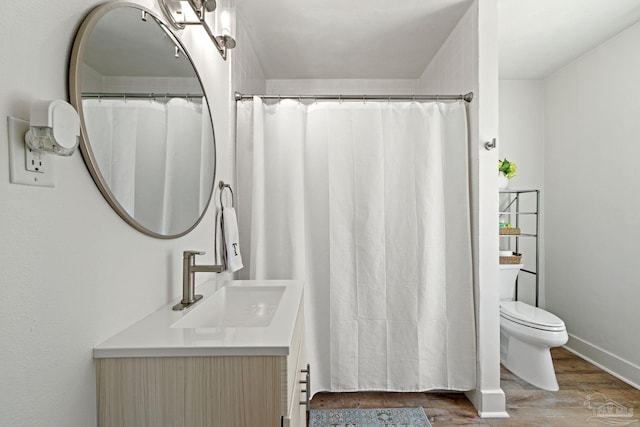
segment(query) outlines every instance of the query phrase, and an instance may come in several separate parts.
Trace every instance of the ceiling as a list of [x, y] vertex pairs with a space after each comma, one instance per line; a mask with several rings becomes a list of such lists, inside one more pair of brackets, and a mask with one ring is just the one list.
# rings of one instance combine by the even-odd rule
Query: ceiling
[[471, 4], [472, 0], [403, 0], [399, 1], [379, 0], [238, 0], [237, 4], [238, 12], [237, 24], [245, 26], [267, 79], [302, 79], [309, 78], [322, 79], [345, 78], [376, 79], [411, 79], [419, 77], [451, 31]]
[[548, 76], [558, 69], [640, 20], [640, 0], [498, 0], [499, 38], [499, 49], [500, 57], [499, 70], [501, 79], [540, 79]]
[[[340, 79], [414, 79], [419, 77], [444, 41], [471, 4], [473, 0], [404, 0], [400, 1], [378, 0], [268, 0], [238, 0], [238, 24], [246, 28], [267, 79]], [[498, 0], [500, 67], [500, 79], [538, 79], [543, 78], [640, 19], [640, 0]]]

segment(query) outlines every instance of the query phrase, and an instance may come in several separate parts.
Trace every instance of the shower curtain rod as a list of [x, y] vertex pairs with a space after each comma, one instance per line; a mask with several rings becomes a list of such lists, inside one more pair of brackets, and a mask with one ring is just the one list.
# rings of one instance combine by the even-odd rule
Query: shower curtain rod
[[312, 100], [368, 100], [391, 101], [440, 101], [463, 100], [468, 103], [472, 101], [473, 97], [473, 91], [463, 95], [270, 95], [262, 94], [258, 95], [242, 94], [235, 92], [235, 100], [237, 101], [259, 97], [263, 99], [274, 99], [279, 100], [283, 99]]
[[115, 92], [107, 92], [103, 93], [97, 92], [82, 92], [82, 98], [112, 98], [135, 99], [147, 99], [170, 98], [175, 98], [198, 99], [203, 97], [203, 94], [181, 93], [137, 93]]

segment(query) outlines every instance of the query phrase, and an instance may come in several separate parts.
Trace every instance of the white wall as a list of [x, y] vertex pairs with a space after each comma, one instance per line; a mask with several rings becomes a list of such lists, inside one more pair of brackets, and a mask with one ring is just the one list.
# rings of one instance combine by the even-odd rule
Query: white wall
[[105, 76], [103, 82], [103, 91], [108, 92], [128, 92], [151, 93], [161, 93], [197, 94], [201, 92], [200, 83], [196, 77], [150, 77], [128, 76]]
[[269, 79], [267, 82], [267, 94], [296, 95], [360, 95], [364, 94], [371, 95], [412, 95], [418, 93], [419, 83], [417, 79]]
[[184, 94], [196, 94], [201, 93], [201, 88], [200, 83], [197, 77], [151, 77], [129, 76], [105, 76], [99, 73], [98, 71], [86, 64], [82, 64], [82, 72], [83, 90], [87, 92], [129, 92], [150, 94], [154, 93], [161, 94], [165, 93]]
[[458, 94], [473, 91], [476, 98], [469, 105], [470, 165], [473, 219], [472, 223], [474, 263], [477, 267], [474, 272], [478, 349], [477, 390], [466, 394], [482, 416], [506, 416], [504, 394], [500, 387], [498, 279], [497, 256], [498, 247], [497, 226], [497, 210], [498, 204], [496, 174], [497, 152], [484, 150], [483, 143], [498, 136], [497, 25], [497, 6], [495, 0], [476, 0], [447, 39], [420, 79], [420, 91], [427, 94]]
[[510, 160], [512, 159], [518, 164], [518, 171], [516, 177], [509, 181], [509, 189], [543, 189], [544, 183], [544, 128], [545, 124], [544, 103], [544, 82], [540, 80], [499, 80], [499, 106], [500, 122], [498, 148], [500, 160], [506, 157]]
[[[186, 249], [200, 249], [209, 252], [200, 261], [212, 262], [214, 219], [212, 208], [198, 227], [186, 237], [173, 240], [160, 240], [142, 235], [126, 224], [108, 205], [94, 184], [79, 152], [68, 158], [56, 158], [55, 188], [31, 187], [9, 183], [6, 118], [7, 114], [28, 120], [31, 102], [38, 98], [67, 98], [68, 61], [75, 33], [84, 16], [102, 0], [67, 0], [63, 2], [35, 1], [13, 3], [0, 17], [0, 37], [3, 41], [3, 64], [0, 68], [0, 198], [0, 233], [2, 240], [0, 247], [0, 340], [2, 347], [0, 354], [0, 424], [14, 427], [63, 426], [88, 427], [96, 424], [95, 382], [92, 347], [180, 295], [181, 275], [181, 252]], [[229, 62], [224, 62], [200, 29], [186, 29], [181, 37], [201, 69], [207, 94], [211, 100], [218, 152], [217, 179], [233, 178], [232, 155], [233, 151], [230, 136]], [[142, 0], [142, 4], [159, 14], [156, 0]], [[208, 278], [204, 273], [198, 282]]]
[[[233, 53], [232, 62], [232, 69], [233, 91], [243, 94], [262, 94], [266, 92], [266, 83], [263, 70], [251, 43], [250, 38], [241, 25], [237, 32], [237, 46]], [[249, 279], [249, 267], [251, 263], [251, 254], [249, 249], [247, 236], [240, 234], [240, 246], [242, 253], [244, 268], [234, 275], [237, 279], [244, 280]], [[235, 206], [239, 224], [251, 224], [251, 210], [242, 206], [243, 196], [238, 186], [234, 184]], [[237, 170], [248, 170], [248, 168], [243, 168], [237, 163], [248, 156], [238, 156], [236, 150], [236, 109], [234, 103], [232, 111], [233, 119], [232, 133], [234, 144], [234, 152], [233, 163], [236, 168], [234, 174], [235, 182], [238, 183]]]
[[[499, 158], [515, 161], [518, 167], [517, 175], [509, 183], [509, 189], [541, 189], [540, 224], [540, 265], [539, 269], [540, 287], [539, 299], [540, 306], [544, 308], [544, 270], [544, 217], [546, 210], [544, 203], [545, 192], [544, 183], [544, 136], [545, 130], [544, 93], [544, 82], [540, 80], [500, 80], [499, 85], [499, 115], [500, 123], [498, 143]], [[521, 272], [518, 279], [518, 299], [531, 304], [535, 304], [535, 276]], [[530, 271], [535, 271], [535, 239], [521, 236], [519, 250], [523, 255], [524, 268]], [[521, 211], [531, 211], [535, 209], [535, 193], [521, 195]], [[534, 217], [521, 216], [521, 225], [523, 232], [533, 233], [535, 229]], [[501, 249], [514, 249], [515, 237], [500, 237]], [[506, 203], [504, 195], [500, 205]]]
[[[234, 90], [246, 94], [258, 94], [265, 93], [266, 85], [263, 69], [251, 44], [250, 38], [246, 32], [244, 26], [238, 26], [236, 37], [237, 46], [231, 53], [231, 58], [233, 70], [232, 74], [233, 86]], [[235, 113], [235, 106], [233, 110]]]
[[557, 72], [545, 81], [546, 132], [545, 136], [546, 268], [547, 308], [565, 321], [570, 337], [568, 347], [640, 386], [640, 342], [637, 338], [637, 330], [640, 325], [638, 306], [640, 291], [637, 268], [640, 237], [640, 201], [638, 185], [640, 181], [640, 141], [638, 137], [640, 86], [640, 22]]

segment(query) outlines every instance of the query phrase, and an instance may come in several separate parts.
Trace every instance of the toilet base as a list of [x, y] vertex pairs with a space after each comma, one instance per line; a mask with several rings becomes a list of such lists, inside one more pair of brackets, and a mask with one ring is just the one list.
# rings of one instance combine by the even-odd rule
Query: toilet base
[[546, 332], [545, 342], [526, 335], [522, 337], [520, 331], [521, 325], [511, 325], [509, 320], [501, 318], [500, 357], [503, 366], [522, 379], [535, 386], [548, 391], [555, 391], [559, 389], [549, 348], [565, 344], [568, 338], [566, 331], [560, 332]]

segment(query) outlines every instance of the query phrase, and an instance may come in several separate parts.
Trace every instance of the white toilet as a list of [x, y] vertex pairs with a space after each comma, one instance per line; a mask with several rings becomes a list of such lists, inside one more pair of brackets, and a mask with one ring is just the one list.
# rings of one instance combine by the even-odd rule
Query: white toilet
[[550, 391], [555, 391], [559, 389], [549, 348], [563, 345], [567, 342], [568, 336], [564, 322], [559, 318], [551, 313], [519, 301], [514, 301], [515, 283], [518, 273], [524, 264], [500, 264], [500, 355], [501, 363], [514, 374], [535, 386]]

